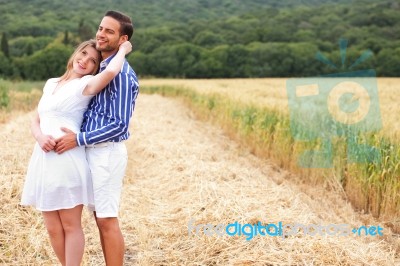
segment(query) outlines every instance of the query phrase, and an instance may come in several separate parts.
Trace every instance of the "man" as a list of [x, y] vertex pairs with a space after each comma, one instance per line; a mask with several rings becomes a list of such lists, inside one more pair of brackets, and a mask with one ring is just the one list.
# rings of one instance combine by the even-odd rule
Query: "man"
[[[127, 162], [127, 151], [123, 141], [129, 138], [128, 125], [134, 109], [139, 89], [138, 81], [135, 73], [126, 60], [120, 73], [97, 95], [91, 101], [85, 114], [80, 133], [76, 134], [68, 129], [62, 128], [66, 135], [56, 140], [55, 152], [61, 153], [78, 146], [86, 145], [86, 153], [92, 175], [93, 184], [96, 222], [99, 229], [101, 243], [106, 265], [123, 265], [124, 251], [124, 241], [117, 217], [122, 186], [122, 180], [125, 173]], [[108, 11], [103, 18], [96, 34], [96, 47], [102, 54], [103, 61], [100, 66], [100, 72], [104, 69], [116, 53], [120, 44], [130, 39], [133, 33], [133, 27], [131, 19], [127, 16], [117, 11]]]

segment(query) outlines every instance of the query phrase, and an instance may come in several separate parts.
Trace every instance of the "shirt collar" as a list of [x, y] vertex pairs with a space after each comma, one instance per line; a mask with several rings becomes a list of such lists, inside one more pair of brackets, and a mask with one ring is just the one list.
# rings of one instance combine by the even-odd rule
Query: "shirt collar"
[[115, 57], [116, 53], [103, 60], [100, 64], [100, 71], [103, 71], [105, 69], [112, 59], [113, 58]]

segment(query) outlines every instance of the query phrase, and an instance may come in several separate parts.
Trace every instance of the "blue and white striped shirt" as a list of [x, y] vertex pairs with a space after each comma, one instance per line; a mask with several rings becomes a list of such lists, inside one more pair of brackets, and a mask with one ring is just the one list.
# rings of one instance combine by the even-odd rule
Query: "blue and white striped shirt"
[[[139, 92], [139, 86], [136, 74], [125, 59], [123, 66], [120, 72], [103, 90], [93, 97], [89, 104], [87, 111], [84, 114], [83, 122], [81, 128], [81, 132], [77, 134], [77, 142], [79, 146], [86, 145], [95, 144], [108, 141], [119, 142], [128, 139], [130, 135], [128, 129], [130, 119], [133, 113], [137, 96]], [[115, 55], [113, 55], [101, 62], [100, 68], [100, 72], [104, 70], [108, 64]]]

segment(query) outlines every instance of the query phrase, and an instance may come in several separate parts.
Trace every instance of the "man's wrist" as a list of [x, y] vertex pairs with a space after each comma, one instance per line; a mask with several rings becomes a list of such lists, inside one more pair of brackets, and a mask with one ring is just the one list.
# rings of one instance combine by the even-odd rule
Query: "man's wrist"
[[81, 132], [76, 134], [76, 138], [75, 138], [77, 146], [81, 146], [85, 145], [84, 136], [83, 138], [84, 133]]

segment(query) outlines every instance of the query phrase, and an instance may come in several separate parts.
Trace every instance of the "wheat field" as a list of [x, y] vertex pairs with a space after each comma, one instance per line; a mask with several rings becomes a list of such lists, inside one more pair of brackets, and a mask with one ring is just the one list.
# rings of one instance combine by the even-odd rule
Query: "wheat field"
[[[207, 121], [212, 121], [223, 128], [226, 134], [249, 148], [258, 156], [271, 159], [277, 164], [301, 176], [311, 184], [333, 179], [343, 187], [349, 200], [357, 210], [370, 213], [387, 221], [400, 233], [400, 148], [398, 140], [398, 123], [396, 117], [398, 107], [396, 99], [397, 78], [353, 78], [330, 78], [318, 79], [318, 88], [306, 86], [295, 87], [297, 99], [293, 101], [293, 84], [306, 84], [315, 82], [315, 78], [295, 79], [228, 79], [206, 80], [165, 80], [151, 79], [142, 81], [142, 86], [147, 92], [183, 98], [199, 117]], [[305, 152], [321, 150], [323, 146], [325, 150], [322, 156], [308, 157], [304, 160], [299, 157]], [[332, 123], [326, 114], [341, 122], [350, 125], [349, 127]], [[301, 96], [312, 96], [296, 101]], [[347, 92], [351, 92], [351, 97], [345, 97]], [[320, 92], [322, 97], [313, 97]], [[323, 145], [330, 142], [331, 148]], [[352, 125], [357, 120], [363, 122]], [[318, 162], [309, 168], [313, 161]], [[323, 134], [329, 138], [322, 139]], [[335, 100], [338, 104], [331, 105]], [[303, 99], [309, 101], [304, 104]]]
[[[220, 94], [233, 100], [246, 104], [274, 109], [284, 114], [288, 113], [289, 108], [288, 104], [287, 85], [288, 78], [262, 78], [258, 79], [145, 79], [141, 81], [141, 85], [146, 86], [175, 86], [187, 88], [203, 94]], [[398, 103], [400, 99], [398, 92], [400, 88], [400, 78], [377, 78], [377, 86], [379, 97], [379, 103], [382, 125], [381, 133], [393, 140], [398, 140], [400, 129], [400, 120], [396, 117], [400, 112], [400, 106]]]
[[[198, 121], [195, 115], [178, 99], [171, 99], [156, 95], [141, 94], [138, 99], [131, 129], [132, 135], [127, 142], [129, 157], [122, 198], [120, 220], [126, 244], [125, 265], [399, 265], [400, 241], [398, 237], [384, 221], [379, 221], [370, 215], [355, 212], [341, 188], [334, 180], [327, 180], [323, 186], [311, 186], [292, 173], [281, 168], [270, 160], [256, 157], [248, 150], [226, 136], [220, 128], [207, 122]], [[32, 112], [24, 112], [11, 117], [0, 129], [3, 146], [0, 154], [2, 183], [0, 194], [2, 205], [0, 224], [0, 264], [5, 265], [58, 265], [55, 256], [51, 249], [40, 213], [30, 208], [21, 208], [19, 202], [26, 168], [34, 142], [28, 130]], [[190, 231], [191, 221], [196, 226], [203, 224], [228, 224], [237, 221], [241, 223], [274, 222], [329, 225], [334, 224], [347, 224], [352, 227], [381, 225], [384, 229], [383, 236], [362, 235], [338, 236], [298, 234], [284, 238], [256, 236], [248, 242], [243, 236], [209, 236], [203, 231]], [[83, 219], [86, 243], [83, 265], [104, 265], [96, 227], [90, 214], [85, 211]], [[278, 84], [282, 80], [273, 80], [271, 84]], [[219, 86], [227, 86], [225, 81]], [[240, 85], [235, 90], [240, 92]]]

